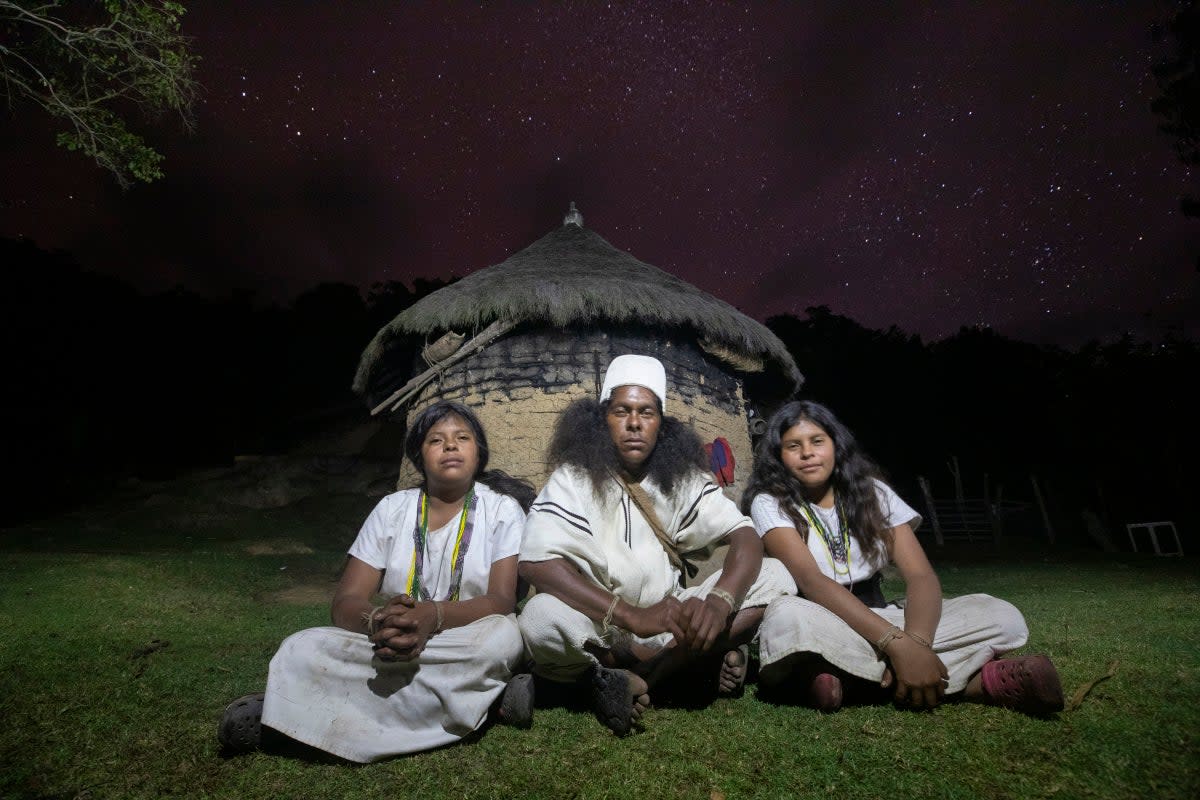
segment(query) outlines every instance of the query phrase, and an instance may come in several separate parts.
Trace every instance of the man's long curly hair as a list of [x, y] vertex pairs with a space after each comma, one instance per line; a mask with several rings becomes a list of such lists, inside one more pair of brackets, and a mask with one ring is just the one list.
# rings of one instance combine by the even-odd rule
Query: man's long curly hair
[[759, 494], [765, 493], [779, 500], [780, 507], [793, 522], [797, 531], [808, 541], [809, 525], [800, 508], [804, 502], [801, 485], [782, 461], [782, 438], [789, 429], [802, 421], [807, 421], [823, 429], [833, 441], [835, 463], [830, 479], [837, 502], [844, 512], [849, 531], [859, 542], [861, 550], [871, 561], [887, 551], [889, 530], [879, 505], [874, 479], [881, 477], [881, 470], [861, 449], [854, 435], [826, 406], [810, 401], [794, 401], [785, 405], [769, 419], [766, 431], [756, 448], [753, 471], [741, 501], [743, 512], [748, 514], [754, 498]]
[[[551, 470], [567, 464], [580, 468], [588, 474], [595, 494], [600, 496], [613, 475], [618, 473], [621, 467], [616, 446], [612, 440], [605, 418], [609, 403], [586, 398], [573, 402], [558, 418], [547, 456]], [[673, 417], [662, 415], [657, 441], [646, 463], [645, 476], [651, 478], [664, 493], [670, 494], [685, 475], [696, 469], [708, 471], [707, 459], [700, 439], [690, 427]]]

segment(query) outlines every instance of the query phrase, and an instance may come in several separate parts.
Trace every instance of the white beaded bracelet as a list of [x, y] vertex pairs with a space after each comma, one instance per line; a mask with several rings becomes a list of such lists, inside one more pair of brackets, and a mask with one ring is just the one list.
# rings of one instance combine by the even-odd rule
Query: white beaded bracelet
[[713, 587], [708, 593], [708, 595], [717, 597], [725, 601], [729, 606], [730, 610], [730, 614], [736, 613], [738, 606], [733, 595], [729, 592], [718, 587]]

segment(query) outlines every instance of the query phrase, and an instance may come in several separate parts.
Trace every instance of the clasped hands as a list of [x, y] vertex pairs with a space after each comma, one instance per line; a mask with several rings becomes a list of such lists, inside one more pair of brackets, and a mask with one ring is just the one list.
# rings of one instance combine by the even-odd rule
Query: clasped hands
[[888, 661], [880, 685], [884, 688], [894, 687], [894, 699], [898, 704], [917, 709], [932, 709], [943, 701], [948, 678], [947, 668], [934, 651], [908, 636], [894, 638], [887, 646], [886, 654]]
[[391, 597], [383, 607], [372, 612], [370, 628], [375, 632], [369, 635], [376, 656], [385, 661], [409, 661], [419, 656], [424, 649], [429, 638], [434, 633], [437, 623], [437, 614], [433, 602], [418, 602], [406, 593]]
[[646, 608], [636, 607], [629, 617], [630, 631], [641, 637], [653, 636], [665, 632], [672, 634], [674, 640], [667, 647], [682, 645], [693, 651], [707, 651], [726, 628], [732, 610], [726, 601], [711, 594], [704, 599], [693, 597], [681, 602], [672, 595]]

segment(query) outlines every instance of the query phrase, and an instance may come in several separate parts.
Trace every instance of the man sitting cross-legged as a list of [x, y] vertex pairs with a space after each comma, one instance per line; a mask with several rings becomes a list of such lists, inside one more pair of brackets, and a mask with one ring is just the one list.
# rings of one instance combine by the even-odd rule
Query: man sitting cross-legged
[[[578, 400], [560, 417], [549, 452], [553, 473], [535, 501], [526, 522], [519, 562], [520, 575], [537, 589], [517, 619], [537, 674], [552, 681], [577, 684], [587, 691], [597, 718], [620, 736], [627, 733], [649, 703], [649, 692], [665, 677], [687, 664], [709, 661], [721, 692], [735, 694], [746, 677], [747, 643], [754, 634], [768, 601], [795, 592], [795, 584], [780, 562], [767, 558], [751, 523], [710, 479], [700, 439], [682, 422], [664, 415], [666, 380], [663, 364], [647, 356], [625, 355], [611, 361], [598, 401]], [[723, 568], [696, 587], [683, 589], [680, 581], [688, 553], [709, 551], [723, 542], [730, 544]]]

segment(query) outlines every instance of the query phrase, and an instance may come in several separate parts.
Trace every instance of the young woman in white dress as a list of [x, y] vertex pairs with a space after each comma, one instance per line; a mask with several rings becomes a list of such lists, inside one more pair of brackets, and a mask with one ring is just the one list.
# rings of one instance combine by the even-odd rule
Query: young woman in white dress
[[[371, 513], [353, 544], [331, 606], [332, 626], [304, 630], [285, 640], [271, 662], [265, 695], [249, 695], [228, 706], [218, 734], [227, 751], [247, 751], [260, 746], [263, 728], [350, 761], [366, 762], [452, 743], [480, 728], [505, 689], [516, 695], [507, 706], [522, 710], [526, 718], [508, 721], [528, 725], [532, 686], [527, 675], [514, 682], [513, 675], [523, 658], [523, 644], [514, 616], [517, 588], [517, 563], [526, 506], [533, 500], [532, 486], [497, 471], [486, 472], [489, 445], [476, 415], [460, 404], [444, 401], [432, 405], [414, 420], [406, 439], [405, 453], [423, 477], [421, 486], [385, 496]], [[387, 598], [380, 606], [373, 603], [379, 592]]]
[[[754, 469], [742, 501], [764, 542], [767, 555], [782, 561], [798, 585], [799, 596], [780, 598], [768, 606], [759, 632], [762, 686], [827, 712], [839, 709], [846, 693], [887, 696], [879, 692], [853, 692], [870, 684], [888, 691], [898, 705], [920, 709], [935, 707], [947, 698], [986, 702], [1041, 716], [1062, 709], [1063, 699], [1057, 671], [1045, 655], [998, 659], [1002, 654], [1025, 645], [1028, 633], [1022, 614], [1008, 602], [981, 593], [943, 600], [939, 581], [914, 533], [922, 518], [877, 477], [880, 470], [863, 454], [852, 433], [824, 406], [808, 401], [788, 403], [773, 416], [757, 448]], [[907, 587], [902, 606], [885, 602], [880, 586], [881, 568], [895, 563]]]

